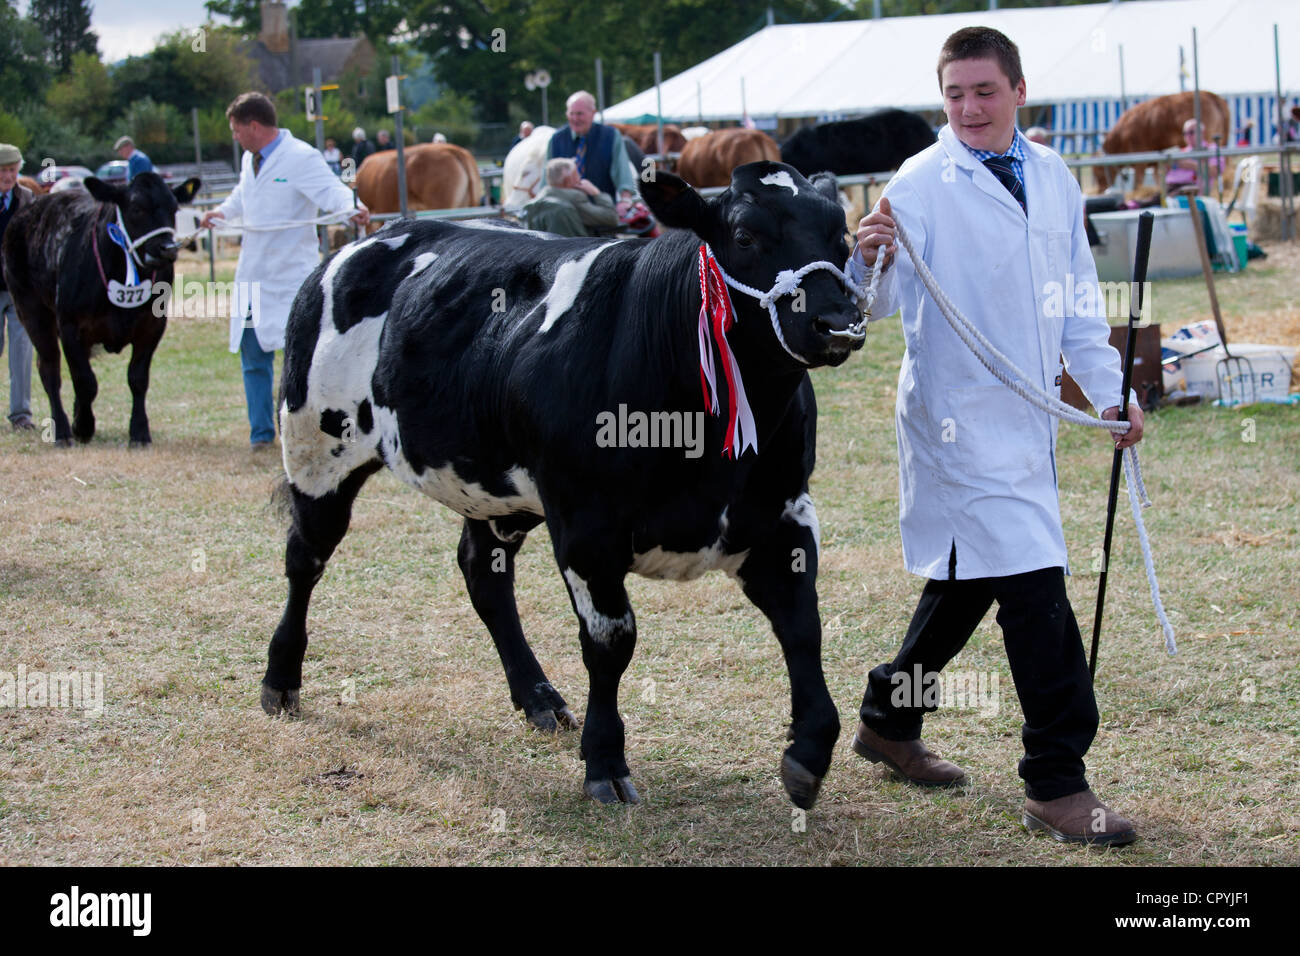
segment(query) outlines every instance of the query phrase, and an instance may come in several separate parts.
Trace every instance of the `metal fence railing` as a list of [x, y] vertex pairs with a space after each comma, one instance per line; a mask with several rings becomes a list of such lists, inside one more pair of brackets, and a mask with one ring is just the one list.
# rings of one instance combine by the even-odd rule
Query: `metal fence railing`
[[[1234, 159], [1252, 156], [1279, 156], [1283, 174], [1300, 165], [1300, 143], [1183, 151], [1177, 149], [1125, 154], [1068, 157], [1063, 159], [1081, 181], [1084, 167], [1139, 166], [1156, 163], [1162, 174], [1159, 181], [1163, 184], [1163, 168], [1175, 159]], [[466, 220], [504, 217], [506, 212], [498, 204], [474, 207], [420, 211], [408, 214], [407, 218], [443, 220]], [[888, 183], [896, 170], [837, 176], [840, 187], [862, 186], [867, 187]], [[206, 188], [200, 193], [206, 197], [194, 200], [193, 206], [208, 207], [218, 205], [226, 196], [218, 194], [220, 185], [214, 181], [211, 193]], [[1280, 178], [1285, 221], [1291, 212], [1294, 199], [1290, 190], [1290, 177], [1282, 174]], [[215, 271], [216, 242], [218, 238], [210, 228], [208, 232], [210, 275]], [[502, 178], [503, 169], [490, 165], [480, 165], [480, 176], [487, 180]], [[371, 221], [380, 223], [403, 217], [400, 212], [372, 214]], [[700, 188], [699, 193], [707, 197], [721, 194], [726, 187]], [[232, 177], [225, 189], [227, 193], [238, 179]], [[359, 229], [353, 226], [354, 238], [359, 234]], [[667, 154], [674, 158], [680, 154]]]

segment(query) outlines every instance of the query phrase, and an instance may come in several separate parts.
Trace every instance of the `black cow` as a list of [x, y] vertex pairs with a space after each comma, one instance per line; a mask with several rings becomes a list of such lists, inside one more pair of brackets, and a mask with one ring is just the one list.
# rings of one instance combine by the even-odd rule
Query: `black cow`
[[860, 174], [896, 170], [907, 158], [936, 142], [936, 136], [927, 121], [915, 113], [894, 109], [886, 109], [855, 119], [800, 128], [780, 146], [782, 161], [793, 166], [806, 176], [823, 170], [839, 175]]
[[[56, 443], [67, 446], [73, 438], [86, 443], [94, 436], [95, 422], [92, 405], [99, 386], [89, 363], [91, 346], [100, 345], [114, 354], [131, 344], [128, 380], [133, 399], [128, 435], [132, 446], [147, 446], [151, 440], [145, 404], [151, 358], [165, 330], [166, 318], [157, 288], [170, 289], [177, 252], [173, 231], [178, 204], [190, 202], [201, 183], [196, 177], [171, 190], [156, 173], [141, 173], [127, 186], [111, 185], [91, 176], [84, 181], [85, 189], [55, 193], [17, 214], [3, 236], [3, 263], [14, 305], [35, 348], [40, 376], [50, 404]], [[109, 229], [124, 227], [128, 244], [134, 245], [139, 279], [151, 281], [152, 289], [146, 298], [142, 282], [122, 292], [125, 307], [109, 300], [110, 285], [126, 284], [127, 253], [110, 239]], [[75, 397], [71, 428], [61, 402], [60, 344], [67, 361]]]
[[781, 774], [795, 804], [812, 805], [840, 727], [821, 669], [816, 579], [819, 530], [807, 483], [814, 464], [816, 408], [807, 368], [842, 363], [863, 341], [857, 309], [837, 276], [823, 269], [808, 273], [797, 291], [777, 299], [780, 339], [767, 309], [749, 296], [732, 293], [738, 318], [729, 338], [756, 427], [757, 449], [723, 455], [733, 391], [712, 338], [721, 416], [705, 416], [702, 394], [700, 244], [707, 241], [729, 276], [766, 292], [779, 272], [824, 259], [841, 266], [849, 254], [833, 176], [812, 185], [787, 165], [760, 162], [737, 168], [729, 190], [708, 203], [682, 179], [664, 172], [640, 186], [650, 208], [673, 232], [657, 240], [566, 239], [502, 227], [402, 221], [345, 248], [304, 282], [290, 312], [279, 415], [292, 516], [286, 551], [287, 605], [270, 645], [261, 705], [270, 714], [298, 712], [309, 598], [333, 550], [346, 533], [353, 501], [368, 477], [384, 467], [466, 518], [457, 554], [473, 605], [490, 632], [503, 662], [513, 704], [540, 728], [575, 727], [578, 722], [539, 666], [521, 630], [514, 594], [513, 561], [527, 533], [545, 520], [575, 613], [590, 685], [581, 745], [586, 764], [585, 793], [603, 802], [638, 801], [624, 756], [624, 734], [615, 696], [637, 635], [623, 580], [629, 571], [684, 581], [716, 568], [736, 576], [750, 600], [770, 618], [786, 656], [792, 686], [793, 720]]

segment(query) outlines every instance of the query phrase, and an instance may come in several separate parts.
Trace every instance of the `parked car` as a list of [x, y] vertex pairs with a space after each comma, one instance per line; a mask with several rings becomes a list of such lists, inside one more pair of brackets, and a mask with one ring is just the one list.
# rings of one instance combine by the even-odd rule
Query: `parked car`
[[52, 186], [61, 180], [71, 178], [82, 180], [93, 175], [91, 170], [83, 166], [55, 166], [43, 167], [36, 179], [41, 183]]
[[128, 162], [123, 160], [114, 160], [100, 166], [94, 175], [100, 180], [114, 184], [126, 184], [128, 177]]

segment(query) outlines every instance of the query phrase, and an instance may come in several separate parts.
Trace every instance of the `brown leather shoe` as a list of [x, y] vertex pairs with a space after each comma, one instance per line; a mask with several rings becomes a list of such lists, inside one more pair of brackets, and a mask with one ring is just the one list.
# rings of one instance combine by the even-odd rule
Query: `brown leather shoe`
[[11, 422], [11, 430], [16, 432], [22, 430], [33, 430], [37, 427], [32, 418], [28, 415], [20, 415]]
[[967, 781], [964, 771], [956, 765], [935, 755], [919, 739], [908, 741], [892, 741], [882, 737], [860, 722], [851, 745], [854, 752], [874, 763], [882, 762], [896, 773], [910, 782], [923, 786], [934, 787], [952, 787], [964, 785]]
[[1100, 802], [1090, 789], [1049, 801], [1026, 800], [1022, 821], [1030, 831], [1047, 830], [1057, 841], [1106, 846], [1118, 846], [1133, 843], [1137, 838], [1135, 827], [1131, 822]]

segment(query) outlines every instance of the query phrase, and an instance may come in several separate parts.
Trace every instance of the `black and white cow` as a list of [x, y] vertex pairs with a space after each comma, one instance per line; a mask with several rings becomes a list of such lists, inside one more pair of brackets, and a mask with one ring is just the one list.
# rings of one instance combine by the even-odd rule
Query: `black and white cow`
[[[816, 408], [808, 368], [842, 363], [862, 342], [859, 310], [834, 271], [817, 268], [777, 300], [774, 314], [750, 296], [733, 293], [737, 322], [727, 337], [740, 375], [734, 389], [718, 339], [701, 331], [701, 239], [732, 279], [767, 292], [779, 273], [823, 259], [842, 267], [849, 253], [833, 176], [812, 185], [788, 165], [759, 162], [738, 168], [728, 191], [708, 202], [682, 180], [666, 172], [640, 187], [650, 208], [673, 231], [658, 240], [565, 239], [516, 229], [402, 221], [340, 251], [300, 288], [289, 321], [279, 416], [292, 515], [286, 550], [287, 606], [271, 642], [261, 701], [268, 714], [298, 712], [309, 596], [348, 526], [353, 501], [368, 477], [383, 467], [465, 517], [458, 555], [471, 600], [501, 655], [513, 704], [538, 728], [575, 727], [579, 723], [540, 667], [521, 629], [514, 594], [513, 561], [527, 533], [545, 520], [578, 623], [590, 691], [580, 747], [586, 763], [585, 793], [604, 803], [638, 801], [626, 761], [616, 693], [636, 640], [636, 622], [623, 583], [628, 572], [685, 581], [713, 568], [729, 572], [771, 621], [787, 659], [794, 713], [781, 774], [793, 802], [811, 807], [830, 762], [840, 723], [822, 674], [816, 580], [820, 528], [807, 486], [814, 462]], [[724, 455], [730, 415], [744, 389], [758, 448]], [[701, 343], [706, 341], [720, 400], [718, 417], [705, 414]], [[658, 413], [665, 442], [624, 427], [638, 413]], [[698, 422], [702, 436], [694, 445], [686, 424], [676, 424]]]
[[[142, 173], [124, 187], [89, 177], [84, 188], [51, 195], [19, 212], [5, 231], [2, 251], [5, 274], [16, 310], [35, 348], [39, 373], [51, 407], [55, 443], [70, 446], [72, 438], [88, 443], [96, 429], [92, 406], [99, 387], [90, 363], [91, 347], [98, 345], [115, 354], [130, 344], [132, 349], [127, 376], [133, 399], [128, 435], [132, 446], [146, 446], [152, 441], [145, 405], [152, 356], [166, 328], [166, 316], [157, 300], [161, 289], [170, 289], [178, 247], [173, 238], [177, 205], [190, 202], [201, 185], [196, 177], [171, 190], [157, 173]], [[75, 397], [71, 428], [61, 401], [60, 344], [67, 361]], [[127, 252], [109, 237], [113, 230], [120, 230], [132, 251], [138, 282], [123, 283], [128, 273]]]

